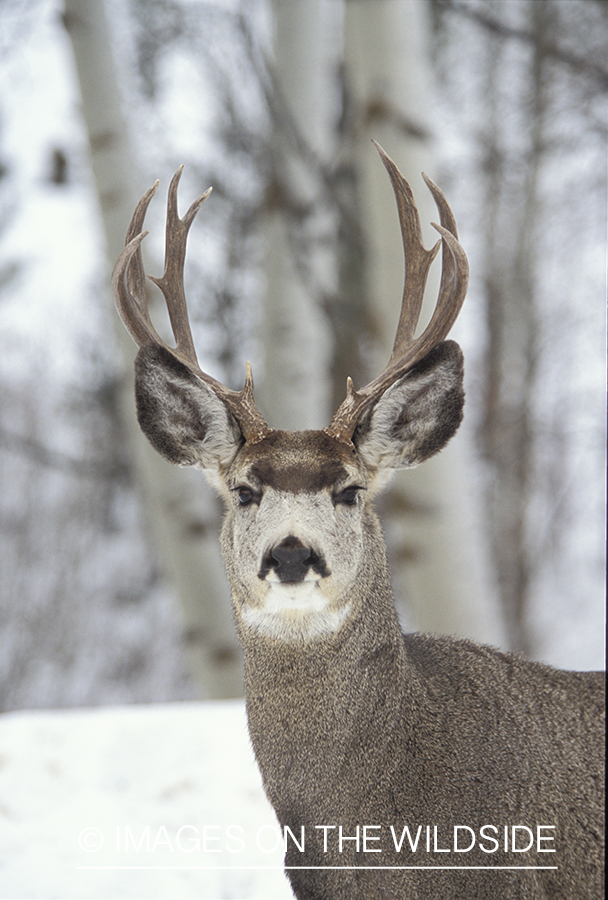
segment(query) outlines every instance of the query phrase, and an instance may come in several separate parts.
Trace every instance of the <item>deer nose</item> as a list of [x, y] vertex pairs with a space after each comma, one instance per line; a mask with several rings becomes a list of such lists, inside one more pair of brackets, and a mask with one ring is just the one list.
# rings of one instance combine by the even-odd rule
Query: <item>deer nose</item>
[[311, 548], [304, 545], [297, 537], [290, 535], [272, 548], [265, 554], [259, 574], [259, 578], [265, 578], [269, 571], [274, 570], [282, 583], [295, 583], [302, 582], [311, 569], [322, 577], [329, 575], [329, 570], [323, 558]]

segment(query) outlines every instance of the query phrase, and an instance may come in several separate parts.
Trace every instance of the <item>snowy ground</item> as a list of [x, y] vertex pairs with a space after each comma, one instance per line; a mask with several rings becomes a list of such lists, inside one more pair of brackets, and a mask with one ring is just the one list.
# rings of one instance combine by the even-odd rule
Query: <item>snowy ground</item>
[[293, 897], [282, 871], [282, 852], [276, 818], [264, 795], [247, 734], [242, 701], [206, 703], [185, 703], [64, 711], [31, 711], [10, 713], [0, 718], [0, 899], [47, 900], [62, 898], [121, 900], [152, 898], [212, 900], [277, 900]]

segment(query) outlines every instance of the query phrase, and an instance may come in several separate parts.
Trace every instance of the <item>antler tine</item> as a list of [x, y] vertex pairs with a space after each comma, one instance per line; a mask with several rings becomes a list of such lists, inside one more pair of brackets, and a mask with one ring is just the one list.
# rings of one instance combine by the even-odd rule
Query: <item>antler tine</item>
[[441, 224], [431, 223], [441, 236], [443, 245], [441, 281], [437, 303], [431, 319], [422, 335], [415, 343], [417, 361], [423, 358], [432, 348], [446, 337], [454, 324], [459, 314], [467, 292], [469, 271], [468, 262], [465, 252], [459, 242], [455, 218], [442, 191], [429, 177], [422, 173], [424, 181], [432, 194], [439, 212]]
[[145, 275], [141, 253], [141, 243], [148, 232], [141, 231], [149, 204], [159, 185], [158, 181], [146, 192], [136, 207], [127, 234], [127, 244], [117, 260], [112, 277], [112, 289], [118, 311], [129, 333], [139, 347], [152, 343], [167, 349], [208, 385], [225, 404], [236, 419], [247, 442], [256, 443], [271, 431], [255, 404], [251, 366], [247, 362], [244, 388], [240, 391], [233, 391], [203, 371], [199, 366], [190, 328], [183, 279], [186, 246], [189, 230], [198, 211], [211, 192], [211, 187], [191, 204], [184, 217], [180, 219], [177, 210], [177, 191], [183, 169], [181, 165], [173, 177], [168, 191], [165, 258], [165, 269], [162, 277], [147, 276], [160, 288], [164, 296], [176, 344], [172, 349], [159, 335], [150, 319], [145, 286]]
[[[468, 285], [468, 263], [466, 255], [458, 241], [455, 218], [441, 190], [423, 173], [423, 178], [433, 196], [439, 212], [441, 225], [432, 224], [442, 237], [429, 251], [422, 244], [420, 221], [411, 188], [396, 165], [378, 144], [374, 142], [391, 180], [397, 203], [406, 264], [406, 271], [402, 306], [393, 349], [387, 366], [380, 375], [359, 391], [355, 390], [351, 379], [347, 379], [347, 396], [335, 414], [326, 432], [349, 444], [359, 420], [368, 408], [393, 384], [405, 374], [447, 336], [461, 309]], [[443, 245], [441, 282], [436, 307], [429, 323], [421, 336], [413, 338], [421, 310], [429, 269], [438, 252]]]
[[112, 274], [112, 291], [119, 314], [132, 339], [140, 346], [148, 342], [163, 343], [150, 320], [145, 284], [145, 277], [140, 246], [148, 232], [142, 232], [143, 223], [147, 209], [160, 184], [157, 180], [153, 186], [146, 192], [137, 205], [127, 232], [126, 244], [117, 261]]
[[211, 192], [212, 188], [208, 188], [199, 198], [192, 203], [183, 219], [179, 217], [177, 209], [177, 192], [183, 169], [183, 165], [178, 168], [172, 179], [168, 190], [165, 251], [165, 271], [161, 278], [148, 276], [150, 280], [158, 286], [164, 295], [176, 344], [175, 350], [178, 355], [184, 358], [198, 368], [198, 362], [192, 337], [186, 303], [183, 278], [187, 238], [192, 223], [202, 204]]
[[426, 250], [422, 242], [420, 219], [411, 188], [394, 162], [377, 142], [373, 141], [391, 180], [397, 204], [406, 266], [402, 305], [393, 348], [389, 365], [400, 358], [403, 349], [412, 343], [420, 315], [429, 269], [439, 250], [439, 240], [430, 250]]

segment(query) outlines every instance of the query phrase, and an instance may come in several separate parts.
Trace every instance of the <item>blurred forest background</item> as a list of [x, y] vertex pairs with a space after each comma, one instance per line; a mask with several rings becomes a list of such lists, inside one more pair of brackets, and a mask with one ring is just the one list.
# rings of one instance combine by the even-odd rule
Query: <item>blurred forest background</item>
[[419, 174], [423, 170], [442, 186], [454, 210], [472, 271], [471, 289], [455, 333], [468, 363], [466, 425], [440, 459], [397, 480], [380, 505], [405, 627], [471, 635], [566, 668], [601, 668], [604, 660], [605, 474], [605, 243], [608, 4], [603, 0], [69, 0], [0, 0], [0, 709], [92, 705], [240, 695], [240, 667], [217, 540], [221, 510], [200, 474], [173, 469], [154, 456], [138, 433], [132, 409], [132, 348], [112, 307], [108, 280], [136, 201], [158, 176], [162, 185], [149, 213], [148, 272], [161, 274], [165, 187], [179, 164], [186, 163], [179, 196], [182, 210], [211, 184], [215, 188], [191, 230], [186, 288], [201, 365], [234, 388], [241, 386], [246, 358], [252, 360], [259, 406], [276, 427], [322, 427], [343, 396], [346, 374], [361, 385], [389, 353], [402, 291], [403, 263], [394, 198], [370, 138], [378, 139], [414, 186], [429, 247], [436, 215]]

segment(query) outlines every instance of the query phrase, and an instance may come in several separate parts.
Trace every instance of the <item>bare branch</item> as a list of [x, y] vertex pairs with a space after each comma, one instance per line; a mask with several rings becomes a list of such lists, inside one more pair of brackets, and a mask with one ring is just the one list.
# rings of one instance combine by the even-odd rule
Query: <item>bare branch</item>
[[507, 24], [470, 5], [452, 0], [436, 0], [439, 7], [449, 12], [455, 13], [468, 18], [499, 37], [516, 39], [537, 47], [543, 55], [567, 66], [577, 73], [587, 75], [597, 79], [602, 90], [608, 91], [608, 69], [588, 59], [556, 45], [544, 43], [540, 47], [537, 35], [530, 31]]
[[26, 458], [40, 466], [64, 472], [79, 477], [114, 480], [125, 480], [129, 474], [129, 467], [124, 463], [109, 462], [102, 460], [78, 459], [60, 451], [52, 450], [34, 439], [13, 433], [0, 427], [0, 447], [9, 452]]

